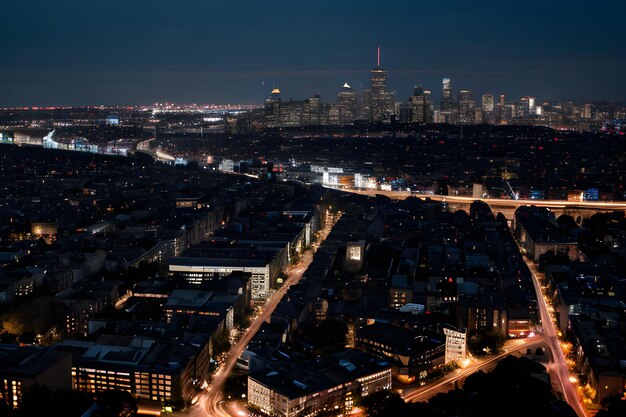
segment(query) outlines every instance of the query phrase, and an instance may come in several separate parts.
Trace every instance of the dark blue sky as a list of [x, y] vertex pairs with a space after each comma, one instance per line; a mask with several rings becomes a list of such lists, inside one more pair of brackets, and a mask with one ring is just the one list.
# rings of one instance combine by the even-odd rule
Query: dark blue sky
[[382, 65], [389, 70], [389, 83], [399, 100], [410, 96], [414, 84], [422, 84], [438, 98], [442, 76], [452, 77], [453, 87], [474, 89], [477, 97], [484, 92], [505, 93], [511, 96], [534, 95], [541, 98], [564, 97], [579, 99], [625, 99], [626, 91], [623, 17], [626, 11], [626, 2], [619, 0], [554, 0], [521, 2], [481, 0], [385, 0], [284, 1], [264, 0], [162, 0], [38, 1], [3, 1], [0, 25], [0, 106], [43, 105], [149, 104], [164, 101], [180, 103], [261, 103], [265, 94], [263, 84], [280, 86], [284, 97], [302, 98], [318, 93], [324, 101], [333, 101], [344, 80], [357, 89], [368, 84], [368, 70], [375, 65], [377, 44], [382, 48]]

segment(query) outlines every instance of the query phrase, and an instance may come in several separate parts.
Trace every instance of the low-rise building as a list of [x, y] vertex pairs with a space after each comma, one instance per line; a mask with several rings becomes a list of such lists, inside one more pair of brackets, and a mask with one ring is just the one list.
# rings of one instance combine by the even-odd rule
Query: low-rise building
[[71, 374], [72, 358], [69, 354], [49, 348], [30, 346], [7, 345], [3, 344], [0, 347], [0, 402], [5, 402], [9, 407], [14, 408], [19, 407], [23, 392], [33, 385], [43, 385], [53, 392], [59, 389], [71, 390]]
[[391, 389], [391, 365], [365, 353], [351, 350], [346, 350], [327, 356], [303, 357], [296, 359], [283, 354], [283, 359], [269, 365], [266, 361], [262, 366], [258, 366], [254, 358], [248, 377], [248, 404], [259, 408], [264, 414], [285, 417], [312, 416], [321, 411], [337, 410], [337, 414], [348, 415], [353, 408], [355, 398], [369, 395], [379, 391]]
[[220, 278], [231, 274], [238, 271], [251, 274], [251, 295], [252, 301], [261, 302], [265, 300], [274, 284], [279, 270], [275, 266], [272, 259], [262, 258], [235, 259], [233, 258], [201, 258], [179, 257], [171, 260], [169, 264], [169, 272], [174, 277], [178, 276], [190, 283], [199, 285], [204, 281], [208, 281]]
[[599, 403], [610, 397], [623, 394], [626, 388], [626, 347], [623, 332], [617, 327], [604, 326], [598, 322], [581, 317], [571, 317], [571, 324], [573, 339], [573, 346], [577, 370], [584, 378], [580, 381], [589, 385], [592, 390], [592, 400]]
[[228, 331], [232, 329], [234, 322], [234, 307], [238, 297], [237, 295], [230, 295], [216, 291], [188, 290], [178, 289], [170, 293], [164, 308], [168, 323], [174, 314], [186, 314], [191, 315], [195, 314], [213, 316], [220, 319]]
[[210, 334], [186, 334], [181, 338], [173, 338], [167, 341], [148, 337], [132, 336], [103, 335], [96, 342], [72, 340], [66, 340], [54, 348], [61, 352], [73, 353], [73, 362], [71, 371], [72, 388], [84, 392], [95, 393], [113, 389], [127, 391], [141, 399], [180, 407], [190, 404], [197, 393], [197, 389], [207, 381], [210, 355]]
[[579, 251], [576, 237], [564, 233], [559, 227], [553, 214], [548, 209], [531, 206], [521, 206], [515, 212], [515, 234], [523, 249], [527, 257], [537, 263], [541, 255], [550, 251], [566, 253], [572, 261], [579, 258]]
[[418, 332], [414, 330], [377, 322], [357, 330], [356, 339], [356, 348], [370, 354], [384, 358], [392, 362], [394, 366], [396, 375], [400, 377], [419, 377], [423, 379], [427, 377], [429, 373], [435, 370], [444, 364], [445, 356], [445, 336], [431, 332]]

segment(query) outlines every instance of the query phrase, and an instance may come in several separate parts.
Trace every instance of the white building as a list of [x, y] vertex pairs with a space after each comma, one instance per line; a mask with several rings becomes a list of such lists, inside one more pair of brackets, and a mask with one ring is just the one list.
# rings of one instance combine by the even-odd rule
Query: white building
[[182, 277], [189, 283], [200, 285], [204, 281], [219, 279], [232, 273], [238, 271], [251, 274], [251, 297], [253, 301], [264, 301], [269, 294], [269, 291], [273, 285], [278, 271], [272, 261], [268, 261], [261, 259], [236, 259], [214, 258], [193, 258], [179, 257], [171, 260], [169, 264], [169, 272], [173, 275], [178, 275]]
[[453, 330], [448, 328], [444, 328], [443, 331], [446, 336], [445, 353], [445, 363], [448, 364], [449, 362], [463, 360], [467, 357], [467, 332], [461, 332]]

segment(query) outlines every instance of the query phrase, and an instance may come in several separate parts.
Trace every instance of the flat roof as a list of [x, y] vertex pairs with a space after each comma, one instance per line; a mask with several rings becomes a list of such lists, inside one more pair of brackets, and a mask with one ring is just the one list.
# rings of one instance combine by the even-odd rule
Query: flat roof
[[68, 353], [62, 352], [47, 348], [34, 346], [21, 346], [9, 344], [0, 344], [0, 374], [8, 376], [34, 377], [68, 356]]
[[264, 268], [269, 265], [270, 262], [264, 259], [237, 259], [215, 258], [202, 258], [178, 257], [169, 261], [169, 271], [185, 271], [185, 268], [195, 269], [228, 268], [232, 269], [249, 268]]
[[382, 371], [391, 369], [391, 364], [363, 352], [352, 350], [346, 350], [325, 356], [308, 356], [295, 359], [283, 354], [284, 360], [277, 363], [273, 366], [260, 369], [250, 368], [249, 377], [271, 389], [289, 398], [290, 400], [321, 391]]

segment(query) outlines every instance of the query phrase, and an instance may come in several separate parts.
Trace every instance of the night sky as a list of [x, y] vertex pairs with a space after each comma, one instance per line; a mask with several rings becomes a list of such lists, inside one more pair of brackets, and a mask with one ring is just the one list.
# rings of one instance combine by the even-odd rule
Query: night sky
[[357, 89], [368, 86], [368, 72], [376, 63], [376, 46], [381, 45], [382, 64], [389, 72], [389, 83], [398, 101], [407, 99], [416, 83], [433, 91], [434, 100], [438, 100], [442, 76], [451, 77], [455, 91], [461, 88], [472, 89], [478, 99], [481, 93], [507, 94], [511, 100], [530, 94], [542, 99], [560, 97], [581, 100], [626, 99], [626, 32], [623, 27], [626, 2], [619, 0], [556, 0], [516, 2], [501, 0], [373, 1], [221, 0], [157, 0], [2, 1], [0, 25], [0, 106], [130, 104], [151, 104], [157, 102], [194, 103], [261, 103], [273, 84], [281, 89], [283, 97], [299, 99], [320, 93], [323, 101], [332, 102], [345, 80]]

